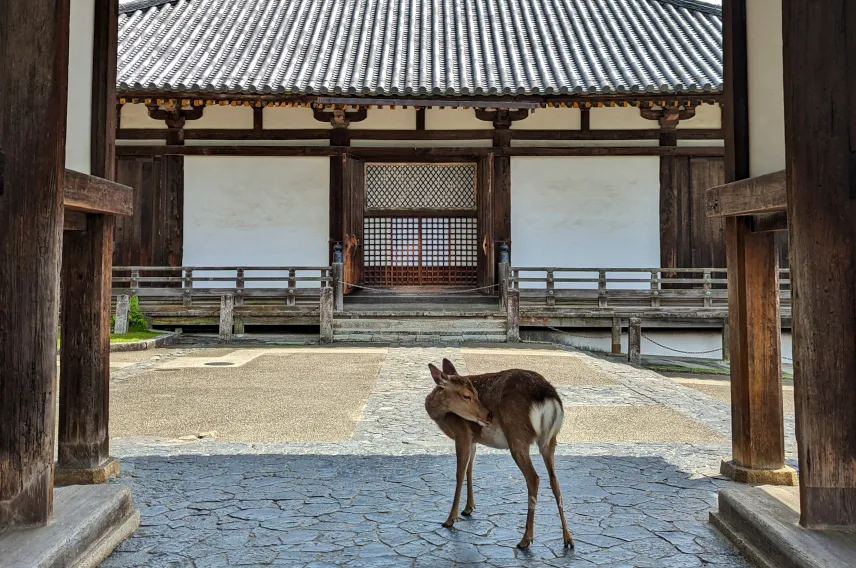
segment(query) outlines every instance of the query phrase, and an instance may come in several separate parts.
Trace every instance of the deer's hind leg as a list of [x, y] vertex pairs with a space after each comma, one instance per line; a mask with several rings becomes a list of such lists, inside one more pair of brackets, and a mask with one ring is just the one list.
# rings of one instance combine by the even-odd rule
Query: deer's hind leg
[[557, 503], [560, 518], [562, 526], [563, 538], [565, 547], [574, 548], [574, 543], [572, 535], [568, 528], [565, 516], [563, 504], [563, 499], [557, 477], [554, 469], [556, 445], [557, 441], [555, 435], [551, 440], [543, 445], [539, 444], [539, 449], [544, 461], [548, 473], [551, 488]]
[[523, 538], [517, 546], [521, 549], [525, 549], [529, 547], [534, 537], [534, 521], [539, 483], [539, 478], [529, 455], [529, 444], [512, 442], [510, 450], [513, 458], [523, 474], [526, 481], [528, 493], [528, 508], [525, 532]]
[[443, 524], [444, 527], [451, 527], [458, 518], [458, 513], [461, 494], [465, 473], [466, 473], [470, 456], [470, 448], [473, 444], [472, 440], [472, 436], [468, 429], [462, 429], [462, 431], [456, 432], [455, 442], [457, 462], [456, 473], [456, 488], [453, 503], [448, 518]]
[[469, 454], [469, 459], [467, 469], [467, 500], [465, 508], [461, 514], [465, 516], [470, 516], [475, 506], [473, 484], [473, 469], [476, 450], [476, 442], [471, 442]]

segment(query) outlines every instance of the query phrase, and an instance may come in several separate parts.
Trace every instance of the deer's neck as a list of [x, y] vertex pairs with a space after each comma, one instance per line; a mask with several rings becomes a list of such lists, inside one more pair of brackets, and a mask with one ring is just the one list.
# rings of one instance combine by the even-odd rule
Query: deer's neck
[[448, 411], [442, 401], [442, 396], [441, 389], [436, 388], [426, 397], [425, 406], [426, 410], [430, 418], [436, 421], [441, 420], [445, 417]]

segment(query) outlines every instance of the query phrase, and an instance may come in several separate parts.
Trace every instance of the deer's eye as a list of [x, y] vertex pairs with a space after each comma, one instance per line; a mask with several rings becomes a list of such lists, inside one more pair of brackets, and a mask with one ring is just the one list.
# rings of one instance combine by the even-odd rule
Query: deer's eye
[[471, 397], [468, 395], [463, 395], [464, 400], [468, 400], [467, 401], [471, 400]]

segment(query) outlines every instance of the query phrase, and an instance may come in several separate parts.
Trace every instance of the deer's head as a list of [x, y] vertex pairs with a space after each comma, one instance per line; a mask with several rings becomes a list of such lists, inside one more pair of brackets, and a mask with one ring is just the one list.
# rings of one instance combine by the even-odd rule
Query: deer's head
[[491, 414], [481, 403], [476, 390], [469, 379], [457, 375], [453, 366], [448, 360], [443, 360], [443, 372], [433, 365], [429, 364], [432, 377], [440, 390], [436, 399], [446, 412], [450, 412], [457, 415], [466, 420], [477, 423], [482, 426], [488, 426], [492, 420]]

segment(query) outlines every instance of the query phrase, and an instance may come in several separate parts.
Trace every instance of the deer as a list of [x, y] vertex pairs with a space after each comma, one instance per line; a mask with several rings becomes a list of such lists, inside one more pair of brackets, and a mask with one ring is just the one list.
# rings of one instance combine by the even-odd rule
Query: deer
[[442, 370], [429, 363], [429, 369], [436, 385], [424, 402], [427, 413], [445, 435], [454, 440], [457, 460], [455, 492], [451, 510], [443, 526], [449, 528], [457, 521], [463, 482], [466, 473], [467, 499], [462, 515], [469, 517], [475, 508], [472, 476], [477, 443], [497, 449], [508, 449], [526, 481], [528, 493], [528, 507], [525, 532], [517, 547], [526, 550], [533, 541], [534, 525], [539, 479], [529, 454], [531, 444], [537, 443], [548, 473], [551, 488], [557, 503], [565, 548], [574, 548], [574, 541], [565, 518], [562, 495], [554, 467], [557, 438], [563, 423], [564, 413], [562, 401], [554, 387], [539, 373], [517, 369], [480, 375], [460, 376], [451, 362], [446, 358], [442, 362]]

